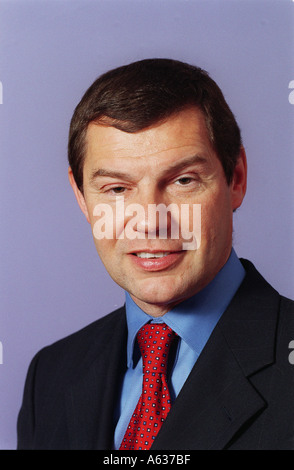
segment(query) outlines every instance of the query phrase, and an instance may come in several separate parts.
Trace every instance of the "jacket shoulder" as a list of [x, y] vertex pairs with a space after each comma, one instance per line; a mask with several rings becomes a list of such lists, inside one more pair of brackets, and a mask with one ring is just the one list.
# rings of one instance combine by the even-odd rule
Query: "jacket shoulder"
[[32, 360], [29, 369], [28, 376], [35, 370], [38, 370], [40, 376], [44, 373], [46, 377], [55, 376], [59, 375], [63, 377], [63, 381], [66, 382], [66, 378], [70, 379], [77, 375], [94, 360], [99, 354], [103, 353], [106, 344], [111, 341], [114, 331], [118, 329], [122, 331], [126, 328], [126, 323], [125, 308], [122, 307], [95, 321], [79, 330], [41, 349]]
[[294, 315], [294, 301], [291, 299], [281, 295], [281, 311], [285, 312], [285, 314], [289, 314], [291, 319], [291, 315]]
[[93, 337], [102, 333], [104, 334], [116, 325], [122, 323], [125, 319], [125, 307], [120, 307], [114, 311], [100, 318], [89, 324], [77, 331], [67, 336], [56, 341], [50, 345], [46, 346], [43, 350], [52, 350], [67, 347], [75, 347], [76, 344], [81, 345], [80, 343], [84, 344], [85, 339]]

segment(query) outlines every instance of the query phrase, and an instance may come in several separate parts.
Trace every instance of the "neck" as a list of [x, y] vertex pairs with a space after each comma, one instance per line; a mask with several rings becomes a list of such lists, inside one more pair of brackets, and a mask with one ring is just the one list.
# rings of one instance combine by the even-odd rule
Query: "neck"
[[170, 310], [171, 310], [176, 303], [172, 305], [166, 306], [168, 305], [162, 305], [150, 304], [140, 300], [130, 294], [131, 297], [133, 301], [137, 304], [139, 308], [147, 314], [155, 318], [157, 318], [161, 317]]

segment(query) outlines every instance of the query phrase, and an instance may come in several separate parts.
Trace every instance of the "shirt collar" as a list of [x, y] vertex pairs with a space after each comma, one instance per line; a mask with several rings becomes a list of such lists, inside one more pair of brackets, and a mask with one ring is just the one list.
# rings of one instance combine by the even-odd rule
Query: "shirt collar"
[[133, 367], [133, 353], [136, 336], [140, 328], [149, 321], [163, 322], [170, 326], [190, 348], [198, 354], [200, 353], [221, 316], [226, 309], [240, 285], [245, 275], [245, 271], [233, 248], [232, 250], [229, 259], [215, 277], [205, 288], [195, 295], [177, 305], [163, 316], [157, 319], [150, 316], [140, 309], [132, 299], [130, 295], [126, 291], [126, 308], [128, 331], [128, 340], [127, 349], [128, 367]]

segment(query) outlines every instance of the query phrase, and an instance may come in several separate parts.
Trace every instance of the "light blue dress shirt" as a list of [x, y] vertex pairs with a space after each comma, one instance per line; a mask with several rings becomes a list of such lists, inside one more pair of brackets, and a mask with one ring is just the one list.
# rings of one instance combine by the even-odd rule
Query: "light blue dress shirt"
[[137, 306], [128, 293], [126, 293], [126, 310], [128, 331], [127, 354], [127, 369], [122, 386], [118, 412], [118, 420], [115, 431], [114, 442], [114, 450], [119, 448], [132, 414], [140, 397], [142, 388], [142, 360], [136, 340], [136, 336], [140, 328], [148, 322], [164, 322], [176, 332], [179, 337], [178, 347], [169, 381], [169, 388], [172, 402], [175, 400], [217, 323], [233, 297], [244, 278], [245, 271], [233, 248], [227, 262], [210, 284], [197, 294], [177, 305], [162, 317], [156, 318], [150, 316], [144, 312]]

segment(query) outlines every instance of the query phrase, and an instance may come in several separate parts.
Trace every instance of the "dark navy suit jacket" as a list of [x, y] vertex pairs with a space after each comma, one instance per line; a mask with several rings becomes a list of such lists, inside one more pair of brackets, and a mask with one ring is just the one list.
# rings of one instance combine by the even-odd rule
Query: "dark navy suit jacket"
[[[289, 346], [294, 337], [294, 302], [279, 295], [262, 277], [250, 262], [241, 260], [247, 272], [244, 280], [229, 306], [219, 321], [176, 400], [153, 445], [151, 450], [205, 450], [233, 449], [294, 450], [294, 366], [289, 359], [291, 351]], [[28, 372], [22, 405], [18, 419], [18, 449], [112, 449], [115, 424], [114, 411], [118, 401], [122, 379], [126, 369], [126, 352], [127, 330], [125, 308], [120, 308], [81, 330], [41, 350], [32, 361]]]

